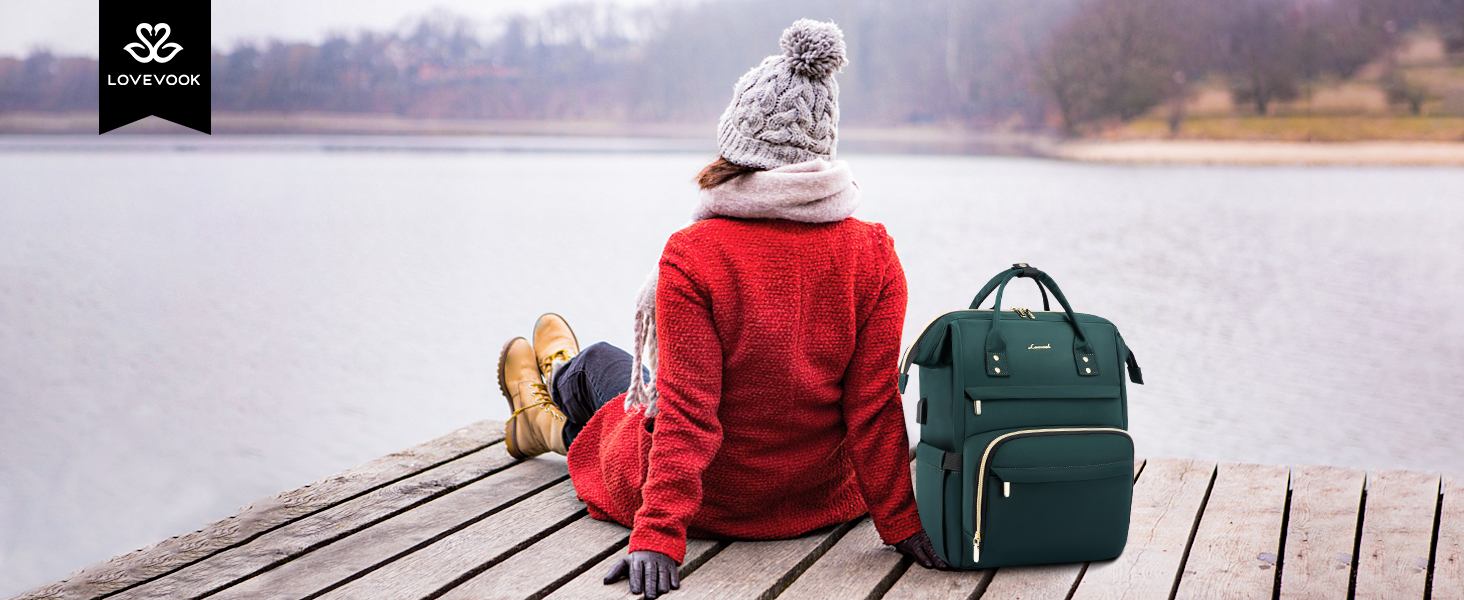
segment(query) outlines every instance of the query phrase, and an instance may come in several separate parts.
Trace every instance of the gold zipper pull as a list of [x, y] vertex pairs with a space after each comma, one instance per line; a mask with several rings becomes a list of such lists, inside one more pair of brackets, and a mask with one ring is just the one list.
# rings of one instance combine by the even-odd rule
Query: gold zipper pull
[[980, 557], [980, 535], [978, 531], [973, 538], [973, 562], [980, 563], [979, 555]]
[[1004, 497], [1010, 497], [1010, 493], [1011, 489], [1010, 482], [1003, 481], [1004, 491]]
[[973, 405], [975, 415], [981, 415], [982, 411], [981, 400], [974, 400]]

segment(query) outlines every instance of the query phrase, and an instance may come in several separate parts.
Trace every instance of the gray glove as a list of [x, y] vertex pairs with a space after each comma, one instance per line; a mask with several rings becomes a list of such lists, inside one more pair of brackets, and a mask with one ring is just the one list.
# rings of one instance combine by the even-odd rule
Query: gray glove
[[679, 572], [677, 564], [670, 556], [656, 551], [643, 550], [631, 552], [613, 565], [603, 580], [607, 585], [629, 576], [629, 589], [632, 594], [645, 594], [646, 599], [653, 599], [674, 589], [679, 589]]

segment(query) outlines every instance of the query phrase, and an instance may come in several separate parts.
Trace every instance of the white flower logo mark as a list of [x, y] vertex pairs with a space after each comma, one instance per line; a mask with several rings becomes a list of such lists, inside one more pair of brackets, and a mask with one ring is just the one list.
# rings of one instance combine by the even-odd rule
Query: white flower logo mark
[[[170, 43], [164, 44], [169, 35], [171, 30], [168, 24], [160, 23], [153, 25], [141, 23], [136, 26], [136, 32], [141, 43], [133, 42], [123, 47], [140, 63], [154, 62], [165, 63], [172, 59], [183, 48], [177, 43]], [[159, 40], [155, 43], [149, 43], [148, 36], [156, 34]], [[147, 49], [148, 54], [140, 57], [135, 49]], [[160, 48], [164, 50], [172, 50], [165, 56], [161, 56], [157, 53]], [[145, 30], [148, 35], [144, 35]]]

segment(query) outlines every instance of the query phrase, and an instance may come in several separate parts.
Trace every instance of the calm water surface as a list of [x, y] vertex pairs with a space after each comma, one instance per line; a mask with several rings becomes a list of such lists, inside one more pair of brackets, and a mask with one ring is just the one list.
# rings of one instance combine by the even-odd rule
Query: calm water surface
[[[0, 597], [58, 579], [71, 570], [230, 515], [238, 506], [487, 418], [504, 419], [508, 411], [494, 383], [494, 360], [504, 340], [527, 333], [545, 310], [565, 314], [582, 340], [629, 344], [633, 296], [670, 233], [686, 223], [695, 199], [689, 179], [711, 156], [632, 144], [597, 153], [594, 145], [493, 144], [446, 152], [435, 143], [300, 142], [296, 139], [196, 152], [172, 151], [166, 143], [105, 150], [0, 147], [0, 472]], [[966, 306], [983, 281], [1012, 262], [1029, 262], [1052, 273], [1078, 310], [1113, 319], [1137, 354], [1149, 385], [1131, 387], [1131, 423], [1140, 454], [1293, 464], [1308, 463], [1464, 471], [1464, 169], [1144, 167], [1097, 166], [1015, 158], [849, 155], [865, 199], [856, 217], [884, 222], [894, 237], [911, 287], [905, 343], [935, 314]], [[1026, 284], [1008, 294], [1008, 306], [1041, 306]]]

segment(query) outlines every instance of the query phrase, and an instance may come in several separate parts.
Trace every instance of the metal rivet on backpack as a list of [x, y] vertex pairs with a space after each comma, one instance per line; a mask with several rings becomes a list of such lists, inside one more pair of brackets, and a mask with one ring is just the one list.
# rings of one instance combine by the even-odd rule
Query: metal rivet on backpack
[[995, 367], [994, 370], [996, 373], [1000, 373], [1001, 371], [1002, 370], [998, 367]]
[[1085, 372], [1090, 373], [1091, 373], [1092, 369], [1090, 368], [1085, 368]]
[[1089, 358], [1085, 356], [1081, 359], [1085, 362], [1089, 362]]
[[999, 361], [1001, 357], [994, 355], [993, 358], [994, 361]]

